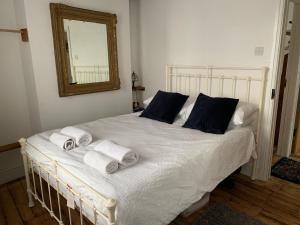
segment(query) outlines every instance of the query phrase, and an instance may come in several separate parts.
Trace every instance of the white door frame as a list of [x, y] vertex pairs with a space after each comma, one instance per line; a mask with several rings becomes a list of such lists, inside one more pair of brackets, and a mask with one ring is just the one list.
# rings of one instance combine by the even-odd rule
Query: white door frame
[[265, 155], [260, 159], [265, 161], [260, 161], [254, 173], [256, 178], [264, 180], [268, 180], [271, 175], [271, 171], [274, 141], [276, 125], [276, 119], [278, 107], [279, 93], [281, 76], [283, 67], [284, 55], [284, 40], [286, 34], [289, 4], [292, 1], [297, 4], [300, 3], [300, 0], [279, 0], [278, 10], [276, 17], [274, 35], [275, 39], [272, 51], [271, 67], [270, 75], [271, 79], [270, 82], [270, 86], [266, 91], [273, 89], [277, 90], [274, 101], [269, 101], [268, 111], [266, 113], [266, 118], [264, 122], [264, 129], [266, 129], [265, 133], [267, 136], [265, 137], [266, 143], [261, 147], [266, 151], [262, 151]]
[[[293, 137], [296, 115], [297, 105], [298, 101], [299, 89], [299, 83], [300, 79], [299, 74], [299, 68], [296, 72], [295, 69], [292, 65], [298, 64], [299, 66], [299, 61], [293, 61], [298, 57], [294, 54], [298, 54], [299, 49], [299, 45], [297, 46], [298, 43], [292, 39], [291, 42], [291, 48], [287, 71], [287, 83], [284, 94], [282, 114], [280, 125], [279, 139], [278, 144], [277, 154], [281, 156], [289, 157], [291, 153], [293, 141]], [[299, 8], [300, 0], [295, 0], [291, 2], [294, 2]], [[296, 33], [295, 26], [292, 26], [292, 34]], [[298, 75], [295, 77], [291, 76], [291, 74], [296, 74]], [[291, 38], [296, 37], [292, 35]], [[295, 19], [296, 14], [294, 14]]]
[[[258, 160], [257, 166], [254, 171], [254, 178], [264, 180], [268, 180], [271, 175], [271, 171], [274, 142], [275, 133], [276, 125], [276, 119], [278, 106], [280, 83], [283, 66], [284, 56], [284, 42], [286, 33], [288, 16], [289, 3], [293, 2], [300, 5], [300, 0], [279, 0], [278, 4], [278, 8], [276, 17], [274, 33], [274, 42], [272, 50], [272, 54], [269, 77], [270, 77], [269, 83], [267, 87], [267, 93], [265, 102], [266, 104], [265, 106], [266, 110], [261, 134], [265, 134], [265, 137], [262, 138], [263, 142], [261, 146], [261, 149], [266, 151], [261, 151], [261, 156]], [[271, 98], [271, 90], [275, 88], [276, 92], [275, 99], [271, 100], [267, 100]]]
[[279, 75], [282, 68], [283, 57], [281, 57], [281, 51], [284, 45], [284, 39], [286, 18], [285, 16], [288, 10], [287, 8], [289, 0], [278, 0], [277, 5], [278, 8], [275, 19], [274, 32], [274, 40], [271, 55], [272, 56], [270, 66], [266, 91], [265, 108], [262, 124], [261, 131], [261, 135], [264, 135], [261, 139], [261, 143], [260, 150], [261, 148], [260, 156], [257, 161], [257, 166], [254, 168], [253, 179], [268, 180], [270, 177], [273, 151], [273, 147], [275, 132], [275, 127], [277, 111], [279, 94], [277, 90], [276, 94], [275, 99], [271, 99], [271, 93], [272, 89], [278, 90], [280, 85], [280, 77]]

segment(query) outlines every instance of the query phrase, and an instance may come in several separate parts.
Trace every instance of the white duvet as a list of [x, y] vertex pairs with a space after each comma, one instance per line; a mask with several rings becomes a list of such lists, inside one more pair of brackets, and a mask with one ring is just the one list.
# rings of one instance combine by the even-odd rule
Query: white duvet
[[[78, 148], [69, 152], [62, 151], [56, 146], [47, 140], [53, 131], [49, 131], [30, 137], [27, 141], [49, 157], [57, 161], [70, 171], [101, 193], [117, 200], [117, 225], [167, 225], [179, 214], [199, 199], [207, 192], [211, 192], [216, 186], [221, 181], [242, 165], [248, 162], [255, 150], [255, 142], [253, 132], [248, 128], [240, 128], [229, 131], [223, 135], [217, 135], [205, 133], [195, 130], [182, 128], [179, 123], [172, 125], [139, 117], [135, 114], [102, 119], [77, 126], [90, 132], [93, 136], [94, 141], [100, 139], [107, 139], [136, 151], [140, 156], [139, 162], [133, 166], [109, 175], [104, 175], [83, 163], [83, 158], [86, 148]], [[101, 203], [95, 196], [65, 174], [61, 173], [61, 177], [73, 188], [85, 195], [101, 210]], [[28, 146], [27, 151], [39, 162], [47, 165], [48, 161], [33, 149]]]

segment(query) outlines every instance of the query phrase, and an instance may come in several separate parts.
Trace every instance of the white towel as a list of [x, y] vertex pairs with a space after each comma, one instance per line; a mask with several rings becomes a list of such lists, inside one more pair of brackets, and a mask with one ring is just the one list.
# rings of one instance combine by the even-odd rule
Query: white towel
[[101, 140], [92, 144], [91, 146], [93, 146], [94, 150], [106, 155], [116, 160], [121, 164], [126, 167], [133, 165], [137, 162], [139, 158], [138, 154], [134, 152], [130, 149], [116, 144], [110, 141], [106, 140], [102, 141]]
[[88, 151], [84, 156], [84, 163], [96, 169], [102, 173], [111, 174], [117, 171], [119, 167], [119, 165], [117, 161], [105, 155], [95, 151]]
[[63, 149], [67, 151], [71, 150], [71, 149], [75, 148], [75, 139], [69, 136], [64, 135], [57, 133], [53, 133], [49, 138], [50, 141], [58, 146]]
[[89, 145], [92, 141], [92, 135], [88, 132], [81, 129], [74, 127], [71, 126], [63, 128], [60, 132], [63, 134], [70, 136], [74, 138], [76, 142], [76, 145], [81, 146], [85, 146]]

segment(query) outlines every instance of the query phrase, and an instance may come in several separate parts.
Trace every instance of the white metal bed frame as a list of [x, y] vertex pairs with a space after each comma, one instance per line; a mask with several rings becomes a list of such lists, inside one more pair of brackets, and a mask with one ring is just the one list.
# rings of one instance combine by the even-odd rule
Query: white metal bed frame
[[[105, 220], [108, 225], [116, 225], [116, 213], [117, 201], [100, 193], [65, 168], [58, 162], [52, 159], [27, 142], [25, 138], [19, 139], [24, 165], [25, 174], [29, 203], [29, 207], [33, 207], [34, 203], [33, 198], [41, 204], [60, 225], [64, 224], [62, 216], [61, 201], [61, 197], [68, 198], [65, 193], [77, 198], [79, 202], [76, 206], [80, 214], [80, 224], [83, 225], [83, 216], [86, 216], [89, 221], [95, 225], [99, 223], [98, 218], [99, 216]], [[265, 88], [267, 68], [217, 67], [185, 66], [167, 66], [166, 75], [166, 90], [180, 92], [196, 96], [200, 92], [212, 95], [217, 86], [217, 96], [228, 96], [226, 92], [226, 81], [231, 80], [231, 92], [228, 97], [241, 97], [238, 91], [238, 86], [240, 82], [247, 82], [246, 91], [244, 95], [245, 100], [258, 105], [261, 113], [263, 110], [264, 104]], [[74, 190], [63, 180], [58, 175], [58, 170], [63, 171], [69, 175], [97, 196], [99, 201], [104, 205], [105, 210], [101, 211], [88, 199], [83, 195]], [[34, 159], [27, 150], [29, 147], [37, 151], [49, 160], [54, 168], [51, 170]], [[58, 206], [58, 215], [55, 215], [53, 208], [51, 196], [51, 187], [56, 190], [56, 194]], [[255, 100], [251, 98], [252, 93], [258, 90], [251, 84], [259, 82], [259, 98]], [[44, 190], [42, 180], [46, 181], [49, 200], [48, 206], [45, 201]], [[71, 208], [67, 201], [69, 224], [72, 225]], [[93, 213], [93, 218], [85, 214], [84, 207], [88, 207]], [[258, 121], [257, 136], [257, 142], [259, 142], [259, 137], [261, 114]], [[39, 180], [39, 188], [35, 181], [36, 175]], [[50, 179], [55, 180], [54, 184], [50, 184]], [[41, 196], [37, 195], [40, 190]], [[201, 84], [205, 83], [204, 88]]]
[[[109, 198], [98, 192], [92, 187], [65, 168], [58, 162], [52, 159], [27, 142], [25, 138], [21, 138], [19, 142], [21, 146], [21, 150], [24, 166], [27, 191], [29, 202], [29, 207], [33, 207], [35, 205], [33, 198], [39, 202], [60, 225], [64, 225], [62, 216], [61, 201], [61, 195], [67, 200], [68, 216], [69, 224], [72, 225], [71, 208], [68, 204], [67, 196], [63, 196], [66, 192], [74, 197], [74, 205], [75, 203], [75, 198], [79, 199], [79, 205], [77, 205], [80, 215], [80, 224], [83, 225], [83, 216], [90, 220], [93, 224], [98, 225], [98, 216], [99, 216], [106, 220], [108, 225], [115, 225], [115, 218], [116, 200]], [[58, 170], [61, 170], [69, 175], [81, 184], [82, 184], [90, 191], [97, 196], [98, 200], [102, 202], [107, 212], [100, 211], [88, 198], [72, 189], [67, 183], [58, 176]], [[34, 159], [26, 149], [28, 147], [33, 148], [49, 160], [52, 163], [54, 174], [51, 170]], [[51, 196], [51, 186], [56, 190], [56, 194], [58, 206], [58, 215], [55, 215]], [[46, 204], [44, 194], [44, 188], [42, 184], [42, 180], [47, 181], [47, 188], [49, 199], [49, 205]], [[90, 208], [93, 212], [93, 219], [87, 216], [83, 209], [83, 205]], [[37, 175], [40, 183], [38, 188], [35, 179]], [[55, 186], [50, 183], [50, 178], [55, 179]], [[32, 175], [33, 191], [32, 188], [30, 174]], [[40, 191], [41, 196], [38, 195], [38, 191]], [[42, 177], [42, 173], [47, 175]]]
[[[267, 67], [227, 67], [205, 66], [174, 65], [173, 65], [167, 65], [166, 70], [166, 90], [172, 92], [179, 92], [196, 98], [200, 92], [210, 96], [219, 97], [228, 97], [237, 98], [246, 102], [254, 104], [258, 106], [259, 110], [257, 124], [255, 132], [256, 142], [256, 147], [258, 158], [260, 153], [260, 139], [261, 125], [265, 102], [265, 93], [268, 69]], [[257, 160], [254, 160], [251, 171], [249, 175], [254, 179], [257, 165]], [[244, 82], [245, 90], [239, 90], [239, 85]], [[229, 86], [226, 93], [224, 89]], [[256, 99], [251, 97], [256, 94]], [[252, 86], [256, 83], [256, 87]]]

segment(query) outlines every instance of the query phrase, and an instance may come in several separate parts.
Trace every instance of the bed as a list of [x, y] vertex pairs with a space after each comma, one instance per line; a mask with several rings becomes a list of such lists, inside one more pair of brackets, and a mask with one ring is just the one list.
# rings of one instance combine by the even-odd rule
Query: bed
[[[139, 154], [141, 158], [138, 164], [109, 175], [104, 175], [83, 163], [82, 159], [86, 149], [78, 148], [67, 153], [59, 149], [47, 140], [52, 131], [35, 135], [27, 139], [21, 139], [22, 151], [30, 206], [34, 205], [33, 198], [40, 202], [59, 223], [63, 224], [60, 206], [58, 214], [54, 213], [52, 203], [46, 204], [44, 194], [37, 195], [39, 189], [43, 194], [45, 187], [36, 183], [34, 179], [45, 180], [48, 185], [46, 192], [51, 195], [50, 186], [57, 191], [57, 197], [59, 204], [61, 196], [67, 199], [68, 210], [76, 207], [80, 213], [80, 221], [82, 225], [84, 216], [94, 224], [123, 225], [161, 225], [170, 223], [175, 217], [194, 203], [200, 200], [206, 193], [210, 192], [223, 180], [238, 168], [246, 163], [253, 157], [259, 156], [259, 149], [255, 149], [258, 139], [260, 119], [256, 130], [246, 127], [231, 130], [222, 135], [209, 134], [181, 127], [184, 121], [178, 120], [172, 125], [139, 117], [137, 113], [97, 120], [77, 126], [91, 132], [94, 140], [101, 139], [111, 140], [121, 145], [131, 148]], [[262, 112], [266, 68], [227, 68], [176, 66], [167, 66], [167, 90], [180, 92], [196, 96], [200, 91], [215, 96], [232, 96], [257, 104]], [[72, 217], [68, 220], [72, 225]]]

